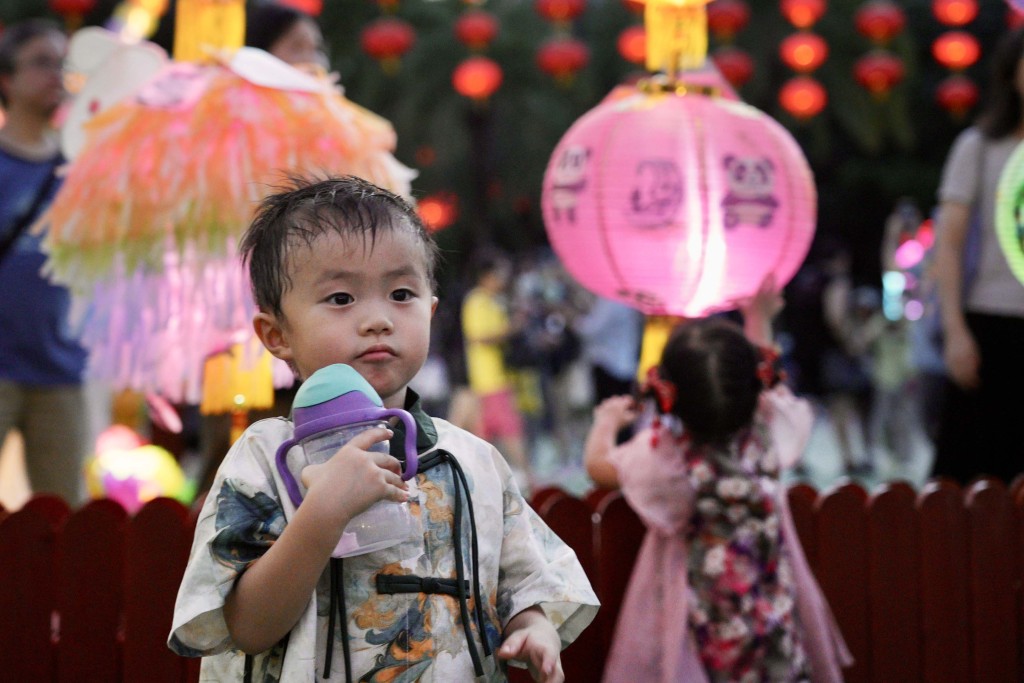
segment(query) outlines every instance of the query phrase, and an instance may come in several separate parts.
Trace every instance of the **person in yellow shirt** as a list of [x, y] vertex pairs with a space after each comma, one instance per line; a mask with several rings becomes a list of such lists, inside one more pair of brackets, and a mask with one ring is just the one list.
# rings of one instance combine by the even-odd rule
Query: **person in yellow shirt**
[[480, 405], [479, 436], [487, 441], [498, 442], [500, 451], [506, 455], [522, 484], [528, 483], [532, 477], [525, 447], [523, 421], [516, 405], [513, 385], [505, 364], [503, 344], [514, 331], [509, 319], [504, 300], [504, 294], [511, 275], [511, 266], [507, 259], [498, 255], [487, 255], [478, 261], [476, 285], [465, 297], [462, 307], [462, 326], [466, 349], [467, 371], [470, 390], [479, 398]]

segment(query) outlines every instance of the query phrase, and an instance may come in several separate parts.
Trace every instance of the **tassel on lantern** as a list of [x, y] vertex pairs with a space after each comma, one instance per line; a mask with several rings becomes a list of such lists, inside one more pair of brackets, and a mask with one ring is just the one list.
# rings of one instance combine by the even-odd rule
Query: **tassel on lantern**
[[706, 7], [707, 0], [647, 0], [645, 10], [645, 26], [647, 38], [647, 49], [646, 64], [649, 71], [663, 71], [671, 76], [680, 71], [700, 67], [705, 61], [708, 44]]
[[176, 61], [203, 62], [213, 62], [212, 52], [218, 50], [236, 50], [244, 44], [245, 32], [245, 7], [244, 0], [178, 0], [173, 54]]

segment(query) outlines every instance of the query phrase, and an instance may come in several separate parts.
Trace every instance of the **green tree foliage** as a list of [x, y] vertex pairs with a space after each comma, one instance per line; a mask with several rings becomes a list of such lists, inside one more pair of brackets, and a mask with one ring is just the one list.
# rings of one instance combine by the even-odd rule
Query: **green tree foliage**
[[[555, 34], [555, 28], [536, 13], [533, 0], [486, 0], [479, 5], [500, 19], [499, 37], [483, 52], [503, 67], [504, 83], [486, 105], [474, 104], [452, 90], [451, 75], [457, 64], [471, 54], [452, 32], [457, 16], [471, 6], [464, 0], [401, 0], [394, 14], [412, 24], [417, 41], [392, 74], [360, 50], [360, 31], [383, 12], [374, 0], [326, 0], [320, 23], [348, 97], [392, 121], [398, 133], [398, 158], [421, 171], [413, 187], [419, 197], [446, 190], [460, 197], [460, 219], [439, 235], [443, 248], [464, 253], [490, 242], [515, 250], [546, 242], [540, 210], [541, 178], [553, 148], [569, 126], [636, 70], [617, 53], [616, 38], [625, 27], [642, 21], [618, 0], [590, 0], [584, 13], [569, 29], [590, 47], [590, 64], [569, 83], [558, 83], [536, 67], [537, 47]], [[877, 268], [877, 249], [884, 220], [900, 196], [911, 196], [925, 213], [931, 208], [943, 161], [953, 138], [971, 119], [955, 120], [934, 102], [935, 89], [947, 73], [931, 56], [931, 42], [946, 29], [932, 16], [930, 0], [898, 0], [907, 17], [906, 29], [887, 47], [904, 61], [905, 77], [886, 98], [873, 98], [854, 81], [853, 64], [873, 45], [855, 30], [854, 15], [862, 0], [829, 0], [827, 11], [813, 30], [824, 37], [830, 46], [828, 61], [813, 75], [826, 87], [830, 102], [820, 115], [805, 123], [792, 118], [778, 106], [777, 91], [792, 74], [778, 58], [778, 42], [795, 30], [780, 14], [778, 0], [751, 0], [751, 21], [733, 40], [754, 58], [755, 75], [740, 91], [742, 98], [787, 125], [804, 150], [814, 170], [819, 192], [819, 235], [839, 237], [854, 249], [855, 269], [872, 276]], [[982, 61], [967, 72], [984, 90], [987, 51], [1006, 28], [1006, 4], [994, 0], [980, 2], [981, 13], [966, 29], [978, 37], [984, 50]], [[5, 23], [46, 12], [41, 0], [0, 0], [0, 20]], [[99, 0], [86, 23], [102, 23], [116, 4], [113, 0]]]

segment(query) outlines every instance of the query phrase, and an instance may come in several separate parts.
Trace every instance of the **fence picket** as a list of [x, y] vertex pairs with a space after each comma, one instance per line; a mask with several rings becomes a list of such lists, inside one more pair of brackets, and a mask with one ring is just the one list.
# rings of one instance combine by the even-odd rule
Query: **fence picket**
[[868, 591], [870, 595], [871, 681], [899, 681], [909, 683], [921, 680], [920, 599], [917, 587], [920, 570], [920, 550], [918, 516], [915, 491], [908, 484], [892, 484], [883, 487], [871, 498], [868, 509]]
[[181, 683], [186, 677], [186, 661], [171, 652], [165, 644], [170, 631], [174, 605], [191, 544], [193, 529], [188, 525], [189, 511], [178, 502], [170, 499], [158, 498], [146, 504], [133, 519], [128, 527], [126, 551], [124, 678], [125, 683]]
[[38, 497], [29, 501], [22, 509], [7, 516], [0, 524], [0, 616], [0, 672], [11, 681], [53, 681], [56, 673], [56, 652], [52, 636], [55, 625], [57, 598], [56, 572], [58, 535], [69, 510], [60, 498]]
[[969, 556], [969, 582], [971, 602], [972, 665], [974, 681], [988, 683], [1008, 683], [1018, 681], [1018, 616], [1014, 596], [1017, 590], [1017, 553], [1011, 551], [1013, 539], [1017, 537], [1016, 518], [1006, 487], [998, 480], [985, 480], [972, 484], [965, 495]]
[[971, 680], [970, 664], [969, 608], [967, 590], [967, 545], [966, 516], [961, 489], [949, 481], [935, 481], [926, 485], [919, 496], [918, 505], [920, 526], [923, 663], [923, 679], [929, 683], [963, 683]]
[[111, 500], [95, 500], [70, 516], [64, 526], [60, 539], [59, 591], [60, 639], [58, 662], [58, 681], [103, 683], [120, 680], [120, 655], [119, 632], [121, 624], [124, 556], [124, 534], [128, 514], [121, 505]]
[[787, 495], [790, 512], [806, 558], [812, 569], [816, 569], [817, 557], [817, 539], [815, 527], [815, 508], [818, 497], [817, 491], [811, 486], [805, 483], [799, 483], [791, 486], [788, 490]]
[[[561, 539], [572, 548], [592, 584], [597, 580], [593, 558], [592, 510], [583, 500], [559, 492], [548, 495], [538, 511], [542, 518]], [[603, 658], [593, 656], [601, 647], [601, 634], [597, 628], [588, 628], [561, 654], [566, 681], [600, 681], [603, 670]]]
[[646, 528], [619, 491], [601, 497], [593, 518], [596, 528], [594, 554], [597, 580], [595, 588], [602, 605], [596, 621], [601, 633], [603, 652], [608, 652], [611, 645], [619, 611]]
[[818, 564], [816, 569], [819, 582], [829, 602], [845, 640], [855, 660], [854, 665], [844, 671], [847, 683], [862, 683], [868, 681], [871, 668], [869, 596], [867, 589], [867, 514], [866, 509], [867, 493], [857, 484], [847, 483], [834, 489], [818, 500], [816, 527]]

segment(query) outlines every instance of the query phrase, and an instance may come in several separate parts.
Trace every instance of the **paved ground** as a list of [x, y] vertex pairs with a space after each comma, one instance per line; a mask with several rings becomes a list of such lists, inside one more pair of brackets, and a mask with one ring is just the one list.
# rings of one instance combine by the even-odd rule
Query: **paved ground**
[[[874, 471], [866, 474], [848, 475], [844, 470], [837, 441], [826, 411], [820, 405], [816, 410], [816, 422], [804, 459], [804, 471], [786, 473], [786, 480], [804, 480], [822, 491], [843, 481], [856, 480], [870, 491], [880, 484], [892, 480], [904, 480], [919, 489], [928, 478], [933, 458], [932, 447], [923, 433], [915, 427], [910, 439], [912, 445], [911, 452], [906, 459], [898, 459], [885, 450], [876, 454]], [[568, 464], [561, 463], [556, 455], [557, 449], [552, 438], [542, 437], [534, 447], [533, 458], [537, 480], [542, 484], [558, 485], [576, 495], [581, 495], [591, 488], [592, 484], [582, 467], [582, 445], [586, 430], [585, 417], [580, 416], [571, 431], [572, 454]], [[854, 433], [853, 452], [864, 453], [863, 435]]]

